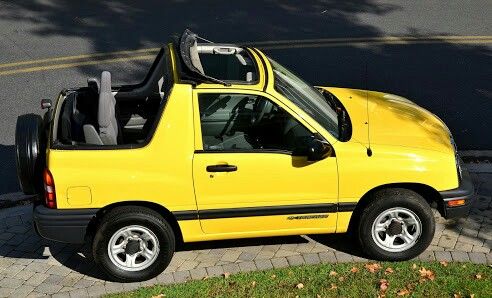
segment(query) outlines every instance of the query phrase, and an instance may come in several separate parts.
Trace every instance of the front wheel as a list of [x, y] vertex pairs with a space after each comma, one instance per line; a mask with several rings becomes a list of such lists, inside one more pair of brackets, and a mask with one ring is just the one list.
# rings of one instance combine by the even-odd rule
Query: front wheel
[[115, 281], [126, 282], [133, 282], [146, 280], [155, 277], [167, 267], [175, 251], [175, 238], [171, 226], [156, 212], [147, 208], [135, 206], [118, 207], [110, 211], [103, 217], [93, 241], [93, 254], [95, 262]]
[[358, 239], [364, 251], [371, 257], [378, 260], [398, 261], [411, 259], [422, 253], [430, 244], [433, 238], [435, 230], [435, 220], [429, 205], [422, 196], [410, 190], [406, 189], [392, 188], [394, 189], [384, 189], [372, 194], [371, 201], [362, 213], [358, 228]]

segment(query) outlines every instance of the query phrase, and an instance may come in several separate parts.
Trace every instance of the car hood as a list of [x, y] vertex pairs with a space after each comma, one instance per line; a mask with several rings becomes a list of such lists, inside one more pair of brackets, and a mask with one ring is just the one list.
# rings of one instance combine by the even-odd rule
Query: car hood
[[350, 117], [352, 124], [352, 139], [361, 143], [375, 145], [373, 144], [388, 145], [417, 148], [446, 152], [452, 152], [454, 149], [450, 139], [450, 133], [447, 127], [437, 116], [407, 99], [396, 95], [379, 92], [353, 89], [322, 87], [332, 93], [343, 103]]

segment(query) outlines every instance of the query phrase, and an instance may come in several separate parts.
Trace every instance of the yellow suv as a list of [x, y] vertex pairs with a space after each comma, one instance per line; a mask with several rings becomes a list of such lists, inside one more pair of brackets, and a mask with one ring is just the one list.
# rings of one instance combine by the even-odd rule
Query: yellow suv
[[467, 215], [470, 208], [473, 189], [469, 174], [461, 169], [451, 133], [438, 117], [408, 100], [394, 95], [370, 91], [311, 86], [257, 49], [227, 44], [198, 43], [196, 34], [188, 31], [161, 49], [144, 82], [135, 85], [111, 86], [111, 73], [103, 71], [101, 79], [89, 79], [87, 87], [63, 90], [54, 104], [42, 99], [42, 106], [48, 110], [43, 117], [31, 114], [18, 117], [16, 135], [18, 177], [24, 192], [42, 197], [34, 206], [34, 221], [37, 232], [44, 238], [71, 243], [91, 242], [95, 260], [112, 279], [126, 282], [144, 280], [155, 276], [166, 269], [178, 243], [250, 237], [353, 232], [368, 257], [381, 260], [403, 260], [415, 257], [427, 248], [434, 235], [435, 223], [431, 207], [437, 208], [445, 218]]

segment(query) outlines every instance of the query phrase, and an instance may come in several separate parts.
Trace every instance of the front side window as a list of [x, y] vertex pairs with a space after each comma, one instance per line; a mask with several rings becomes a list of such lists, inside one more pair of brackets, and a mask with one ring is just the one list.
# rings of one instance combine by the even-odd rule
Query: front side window
[[275, 90], [301, 108], [336, 138], [339, 139], [338, 114], [327, 102], [322, 93], [295, 75], [287, 69], [272, 59], [268, 58], [272, 67], [274, 75], [274, 86]]
[[258, 95], [242, 94], [229, 94], [205, 93], [198, 96], [203, 146], [204, 151], [241, 151], [274, 150], [293, 152], [298, 147], [304, 143], [306, 139], [312, 136], [311, 132], [282, 108], [268, 99]]

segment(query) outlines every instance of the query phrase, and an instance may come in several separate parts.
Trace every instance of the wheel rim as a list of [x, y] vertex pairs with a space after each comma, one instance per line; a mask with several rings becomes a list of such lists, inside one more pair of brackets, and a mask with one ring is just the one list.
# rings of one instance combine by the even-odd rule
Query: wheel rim
[[384, 250], [391, 252], [401, 252], [407, 250], [416, 244], [422, 233], [422, 225], [418, 216], [412, 211], [408, 209], [400, 207], [396, 207], [384, 211], [377, 217], [372, 226], [372, 235], [373, 239], [378, 246]]
[[133, 225], [122, 228], [113, 234], [108, 244], [108, 254], [111, 261], [117, 267], [126, 271], [137, 271], [145, 269], [154, 263], [159, 253], [159, 242], [157, 236], [149, 229], [145, 227], [137, 225]]

